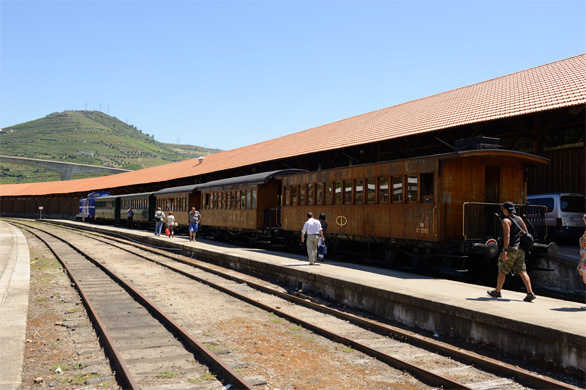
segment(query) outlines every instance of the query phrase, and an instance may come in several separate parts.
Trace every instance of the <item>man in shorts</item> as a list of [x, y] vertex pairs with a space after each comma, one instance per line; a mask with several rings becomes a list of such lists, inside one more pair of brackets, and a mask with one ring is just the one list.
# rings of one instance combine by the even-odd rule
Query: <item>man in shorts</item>
[[[501, 219], [503, 230], [503, 250], [500, 255], [498, 261], [498, 273], [496, 289], [486, 292], [491, 296], [495, 298], [501, 298], [501, 290], [506, 279], [506, 275], [512, 271], [520, 276], [527, 290], [527, 294], [523, 301], [532, 302], [536, 297], [532, 290], [530, 279], [526, 271], [525, 260], [525, 251], [520, 247], [521, 235], [521, 231], [517, 224], [527, 232], [527, 228], [522, 218], [515, 215], [516, 211], [514, 203], [510, 202], [505, 202], [501, 208], [505, 218]], [[516, 223], [512, 222], [514, 217]]]
[[195, 241], [196, 235], [198, 231], [198, 226], [200, 222], [201, 216], [199, 212], [200, 211], [197, 211], [195, 207], [192, 207], [192, 209], [189, 213], [189, 225], [190, 241]]

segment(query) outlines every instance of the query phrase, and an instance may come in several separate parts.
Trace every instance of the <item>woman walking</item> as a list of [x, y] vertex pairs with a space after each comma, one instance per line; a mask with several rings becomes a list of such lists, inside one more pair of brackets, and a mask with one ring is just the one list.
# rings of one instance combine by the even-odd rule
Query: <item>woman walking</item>
[[169, 237], [174, 237], [174, 230], [175, 222], [175, 218], [172, 211], [169, 211], [169, 214], [167, 218], [167, 227], [169, 231]]

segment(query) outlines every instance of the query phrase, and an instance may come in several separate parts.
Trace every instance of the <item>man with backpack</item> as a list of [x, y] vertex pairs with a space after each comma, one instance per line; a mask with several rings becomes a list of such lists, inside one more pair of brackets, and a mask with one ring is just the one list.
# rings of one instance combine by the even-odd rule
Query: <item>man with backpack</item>
[[162, 211], [160, 207], [158, 207], [154, 217], [155, 219], [155, 235], [159, 236], [161, 235], [162, 227], [164, 223], [165, 215], [163, 211]]
[[525, 260], [525, 252], [521, 247], [521, 232], [527, 232], [527, 228], [522, 218], [515, 215], [516, 211], [514, 203], [508, 201], [503, 204], [501, 208], [505, 218], [501, 219], [503, 230], [503, 250], [500, 255], [498, 261], [498, 273], [496, 289], [486, 292], [491, 296], [495, 298], [502, 298], [501, 291], [506, 278], [506, 275], [512, 271], [520, 276], [527, 290], [527, 294], [523, 301], [532, 302], [536, 297], [532, 290], [530, 279], [526, 271]]

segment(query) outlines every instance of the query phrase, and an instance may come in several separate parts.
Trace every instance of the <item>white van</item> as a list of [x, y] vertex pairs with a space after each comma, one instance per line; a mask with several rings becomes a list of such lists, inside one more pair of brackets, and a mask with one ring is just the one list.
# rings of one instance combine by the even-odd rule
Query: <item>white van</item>
[[547, 194], [531, 195], [526, 198], [529, 205], [542, 205], [547, 207], [546, 223], [548, 231], [547, 238], [550, 240], [556, 240], [560, 238], [578, 238], [585, 232], [585, 224], [583, 220], [583, 216], [586, 211], [586, 198], [583, 194], [571, 193], [551, 193]]

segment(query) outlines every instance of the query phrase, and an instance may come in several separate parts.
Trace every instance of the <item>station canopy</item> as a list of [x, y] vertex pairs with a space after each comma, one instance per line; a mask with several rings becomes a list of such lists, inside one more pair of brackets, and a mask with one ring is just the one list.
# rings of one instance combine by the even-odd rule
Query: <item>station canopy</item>
[[100, 189], [112, 189], [189, 178], [226, 170], [315, 153], [434, 132], [439, 130], [568, 107], [586, 105], [586, 53], [576, 56], [475, 84], [360, 115], [285, 136], [200, 158], [105, 177], [53, 182], [0, 185], [0, 196], [37, 196], [88, 193]]

